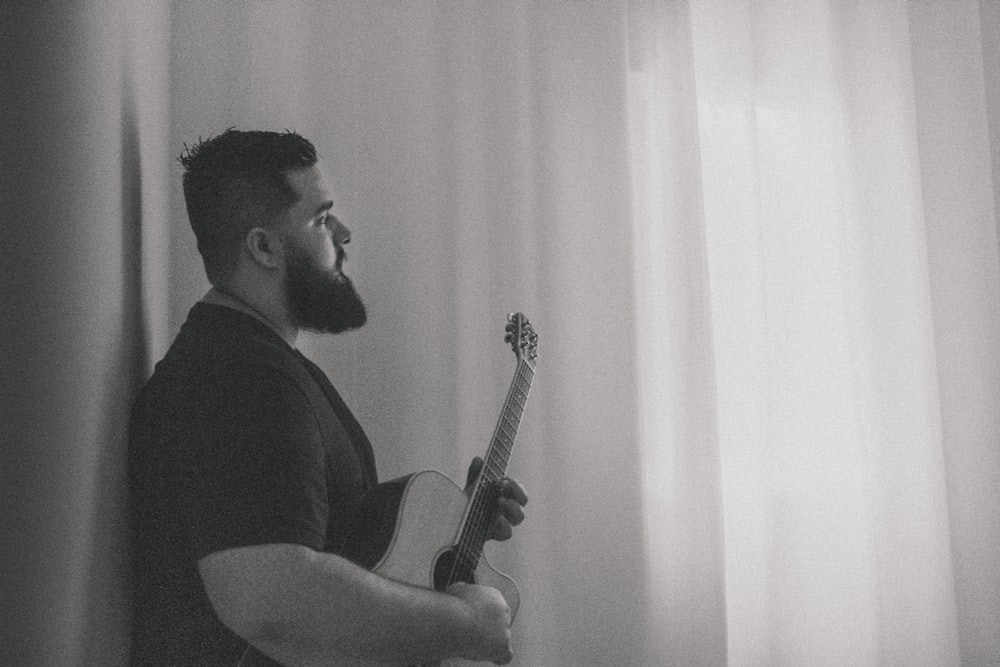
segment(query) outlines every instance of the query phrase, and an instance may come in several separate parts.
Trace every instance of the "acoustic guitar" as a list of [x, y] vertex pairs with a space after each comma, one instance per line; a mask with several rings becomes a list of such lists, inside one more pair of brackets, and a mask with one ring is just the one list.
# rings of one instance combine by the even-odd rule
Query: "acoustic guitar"
[[[483, 584], [498, 589], [509, 606], [512, 621], [519, 607], [519, 592], [513, 579], [493, 568], [482, 553], [495, 518], [499, 482], [505, 475], [535, 372], [538, 336], [522, 313], [512, 313], [507, 318], [505, 341], [510, 344], [517, 359], [514, 375], [482, 466], [468, 493], [444, 474], [434, 470], [427, 470], [376, 485], [366, 493], [351, 523], [345, 545], [339, 553], [349, 560], [386, 578], [417, 586], [441, 591], [458, 582]], [[257, 654], [240, 665], [275, 665], [271, 661], [257, 662], [263, 655]], [[456, 659], [443, 662], [449, 667], [473, 663]]]

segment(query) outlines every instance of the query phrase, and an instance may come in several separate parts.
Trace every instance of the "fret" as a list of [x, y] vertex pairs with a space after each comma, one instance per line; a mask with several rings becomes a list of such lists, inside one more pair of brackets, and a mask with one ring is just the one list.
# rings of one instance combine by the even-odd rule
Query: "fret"
[[504, 451], [497, 450], [488, 456], [487, 461], [492, 462], [503, 470], [505, 470], [510, 458], [510, 450]]
[[513, 438], [506, 440], [498, 434], [495, 438], [491, 446], [491, 450], [497, 450], [502, 452], [507, 457], [512, 449], [513, 442]]
[[519, 419], [515, 421], [508, 418], [508, 414], [504, 414], [501, 418], [501, 421], [506, 421], [509, 425], [513, 427], [513, 431], [516, 433], [517, 429], [519, 425]]
[[504, 439], [503, 434], [498, 433], [493, 442], [493, 447], [498, 449], [502, 448], [505, 452], [509, 453], [512, 448], [514, 440], [514, 436], [508, 436], [506, 440]]
[[505, 445], [510, 445], [516, 436], [516, 429], [514, 429], [512, 433], [502, 428], [495, 433], [494, 443], [495, 442]]
[[500, 425], [497, 430], [494, 437], [494, 440], [500, 440], [505, 435], [509, 442], [513, 442], [514, 438], [516, 435], [517, 430], [516, 425], [512, 431], [507, 430], [504, 426]]
[[505, 466], [501, 466], [498, 464], [492, 459], [487, 460], [485, 464], [489, 470], [496, 472], [496, 474], [502, 476], [505, 471]]
[[494, 446], [488, 454], [486, 458], [487, 462], [491, 461], [502, 468], [505, 469], [510, 459], [511, 451], [509, 448], [505, 450]]
[[[498, 457], [502, 462], [502, 468], [505, 469], [507, 464], [509, 461], [510, 453], [509, 449], [505, 451], [497, 449], [488, 457], [488, 460], [493, 460]], [[498, 456], [494, 456], [495, 453]]]

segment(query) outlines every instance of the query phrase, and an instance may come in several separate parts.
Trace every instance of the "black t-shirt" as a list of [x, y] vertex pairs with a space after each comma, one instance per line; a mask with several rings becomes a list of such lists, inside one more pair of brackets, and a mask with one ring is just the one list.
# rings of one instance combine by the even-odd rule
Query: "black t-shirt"
[[338, 551], [348, 519], [363, 492], [376, 482], [374, 459], [367, 436], [321, 370], [255, 318], [230, 308], [200, 303], [193, 307], [178, 336], [133, 405], [129, 439], [129, 483], [135, 586], [132, 665], [234, 665], [246, 645], [216, 619], [198, 575], [197, 560], [211, 553], [235, 547], [269, 543], [298, 543], [319, 551]]

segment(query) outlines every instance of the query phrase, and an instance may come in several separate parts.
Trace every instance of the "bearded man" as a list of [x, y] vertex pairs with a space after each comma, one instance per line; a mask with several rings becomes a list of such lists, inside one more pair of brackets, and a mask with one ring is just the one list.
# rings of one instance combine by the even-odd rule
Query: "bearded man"
[[[322, 371], [295, 348], [300, 329], [336, 334], [363, 326], [367, 310], [343, 268], [351, 232], [333, 213], [334, 203], [313, 144], [297, 134], [230, 130], [194, 146], [182, 156], [184, 199], [212, 289], [190, 311], [183, 328], [135, 402], [130, 427], [129, 466], [135, 584], [132, 665], [234, 665], [264, 662], [283, 665], [399, 665], [434, 662], [453, 656], [504, 663], [511, 661], [508, 605], [496, 589], [474, 584], [455, 584], [442, 593], [387, 580], [339, 556], [350, 517], [363, 493], [377, 483], [373, 452], [364, 431]], [[523, 517], [524, 491], [515, 481], [503, 480], [493, 538], [506, 539]]]

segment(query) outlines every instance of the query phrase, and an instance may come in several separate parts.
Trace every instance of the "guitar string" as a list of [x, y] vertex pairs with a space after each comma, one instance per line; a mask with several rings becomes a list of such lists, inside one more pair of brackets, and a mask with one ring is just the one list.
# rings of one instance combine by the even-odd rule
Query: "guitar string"
[[[496, 489], [490, 485], [501, 478], [507, 465], [535, 372], [525, 360], [521, 359], [509, 392], [501, 418], [487, 457], [487, 465], [481, 474], [480, 480], [487, 478], [487, 485], [480, 484], [470, 510], [470, 520], [459, 542], [457, 557], [452, 569], [451, 582], [457, 581], [456, 575], [461, 575], [462, 579], [470, 579], [476, 567], [492, 521], [487, 522], [486, 518], [492, 519], [492, 515], [495, 510]], [[512, 428], [513, 435], [502, 427], [505, 419]], [[499, 468], [499, 473], [491, 469], [492, 464]], [[505, 441], [501, 434], [506, 435], [509, 440]], [[493, 473], [493, 479], [489, 479], [489, 473]], [[500, 463], [495, 460], [499, 453]]]
[[[456, 547], [456, 557], [449, 574], [447, 584], [470, 579], [477, 566], [482, 550], [493, 517], [488, 515], [490, 506], [495, 513], [495, 482], [501, 479], [507, 465], [535, 372], [526, 361], [520, 360], [505, 403], [505, 409], [502, 413], [483, 467], [470, 511], [469, 519]], [[507, 432], [502, 426], [505, 419], [512, 428], [513, 434]], [[501, 435], [506, 435], [510, 442], [505, 442]], [[499, 467], [499, 473], [493, 470], [490, 466]], [[498, 454], [502, 464], [495, 461]], [[514, 420], [508, 419], [508, 413], [513, 416]], [[522, 401], [516, 400], [519, 393]], [[516, 404], [518, 411], [512, 409]], [[487, 483], [482, 485], [484, 478]]]
[[[487, 464], [484, 468], [474, 499], [469, 520], [457, 547], [457, 557], [452, 569], [451, 582], [468, 579], [478, 564], [478, 560], [481, 554], [481, 547], [476, 548], [485, 538], [487, 507], [496, 503], [490, 485], [500, 478], [504, 468], [495, 462], [496, 454], [503, 450], [499, 445], [509, 447], [511, 443], [505, 443], [497, 432], [487, 456]], [[524, 381], [524, 373], [519, 369], [508, 398], [512, 397], [519, 380]], [[491, 466], [500, 467], [500, 474], [493, 470]]]
[[[498, 467], [499, 473], [488, 466], [487, 472], [492, 472], [496, 479], [488, 479], [492, 483], [501, 478], [509, 458], [510, 451], [513, 444], [513, 437], [508, 433], [504, 432], [511, 441], [505, 442], [498, 432], [487, 458], [487, 465]], [[493, 503], [485, 502], [493, 499], [481, 497], [478, 502], [474, 502], [473, 511], [477, 526], [481, 528], [486, 517], [487, 507]], [[514, 391], [520, 390], [522, 383], [529, 382], [523, 368], [519, 368], [516, 379], [520, 381], [512, 384]], [[515, 436], [520, 417], [511, 425], [515, 427]], [[472, 532], [471, 538], [478, 538], [482, 536]], [[498, 454], [502, 464], [496, 461]]]
[[[504, 431], [510, 441], [505, 441], [498, 432], [487, 458], [488, 466], [496, 465], [499, 469], [499, 473], [487, 466], [485, 473], [492, 473], [492, 478], [487, 474], [483, 475], [487, 481], [486, 485], [481, 484], [470, 512], [470, 527], [465, 533], [459, 544], [459, 559], [455, 564], [456, 574], [469, 575], [478, 563], [478, 559], [481, 554], [481, 544], [485, 542], [486, 532], [490, 527], [487, 522], [489, 508], [495, 505], [495, 494], [489, 484], [501, 478], [513, 443], [512, 435]], [[524, 371], [531, 371], [530, 367], [518, 368], [510, 399], [519, 392], [526, 397], [530, 387], [531, 377]], [[516, 411], [510, 410], [516, 418], [511, 424], [516, 436], [516, 428], [519, 424], [520, 418]], [[503, 465], [497, 464], [495, 460], [498, 453]], [[458, 572], [459, 567], [463, 568], [463, 572]]]

